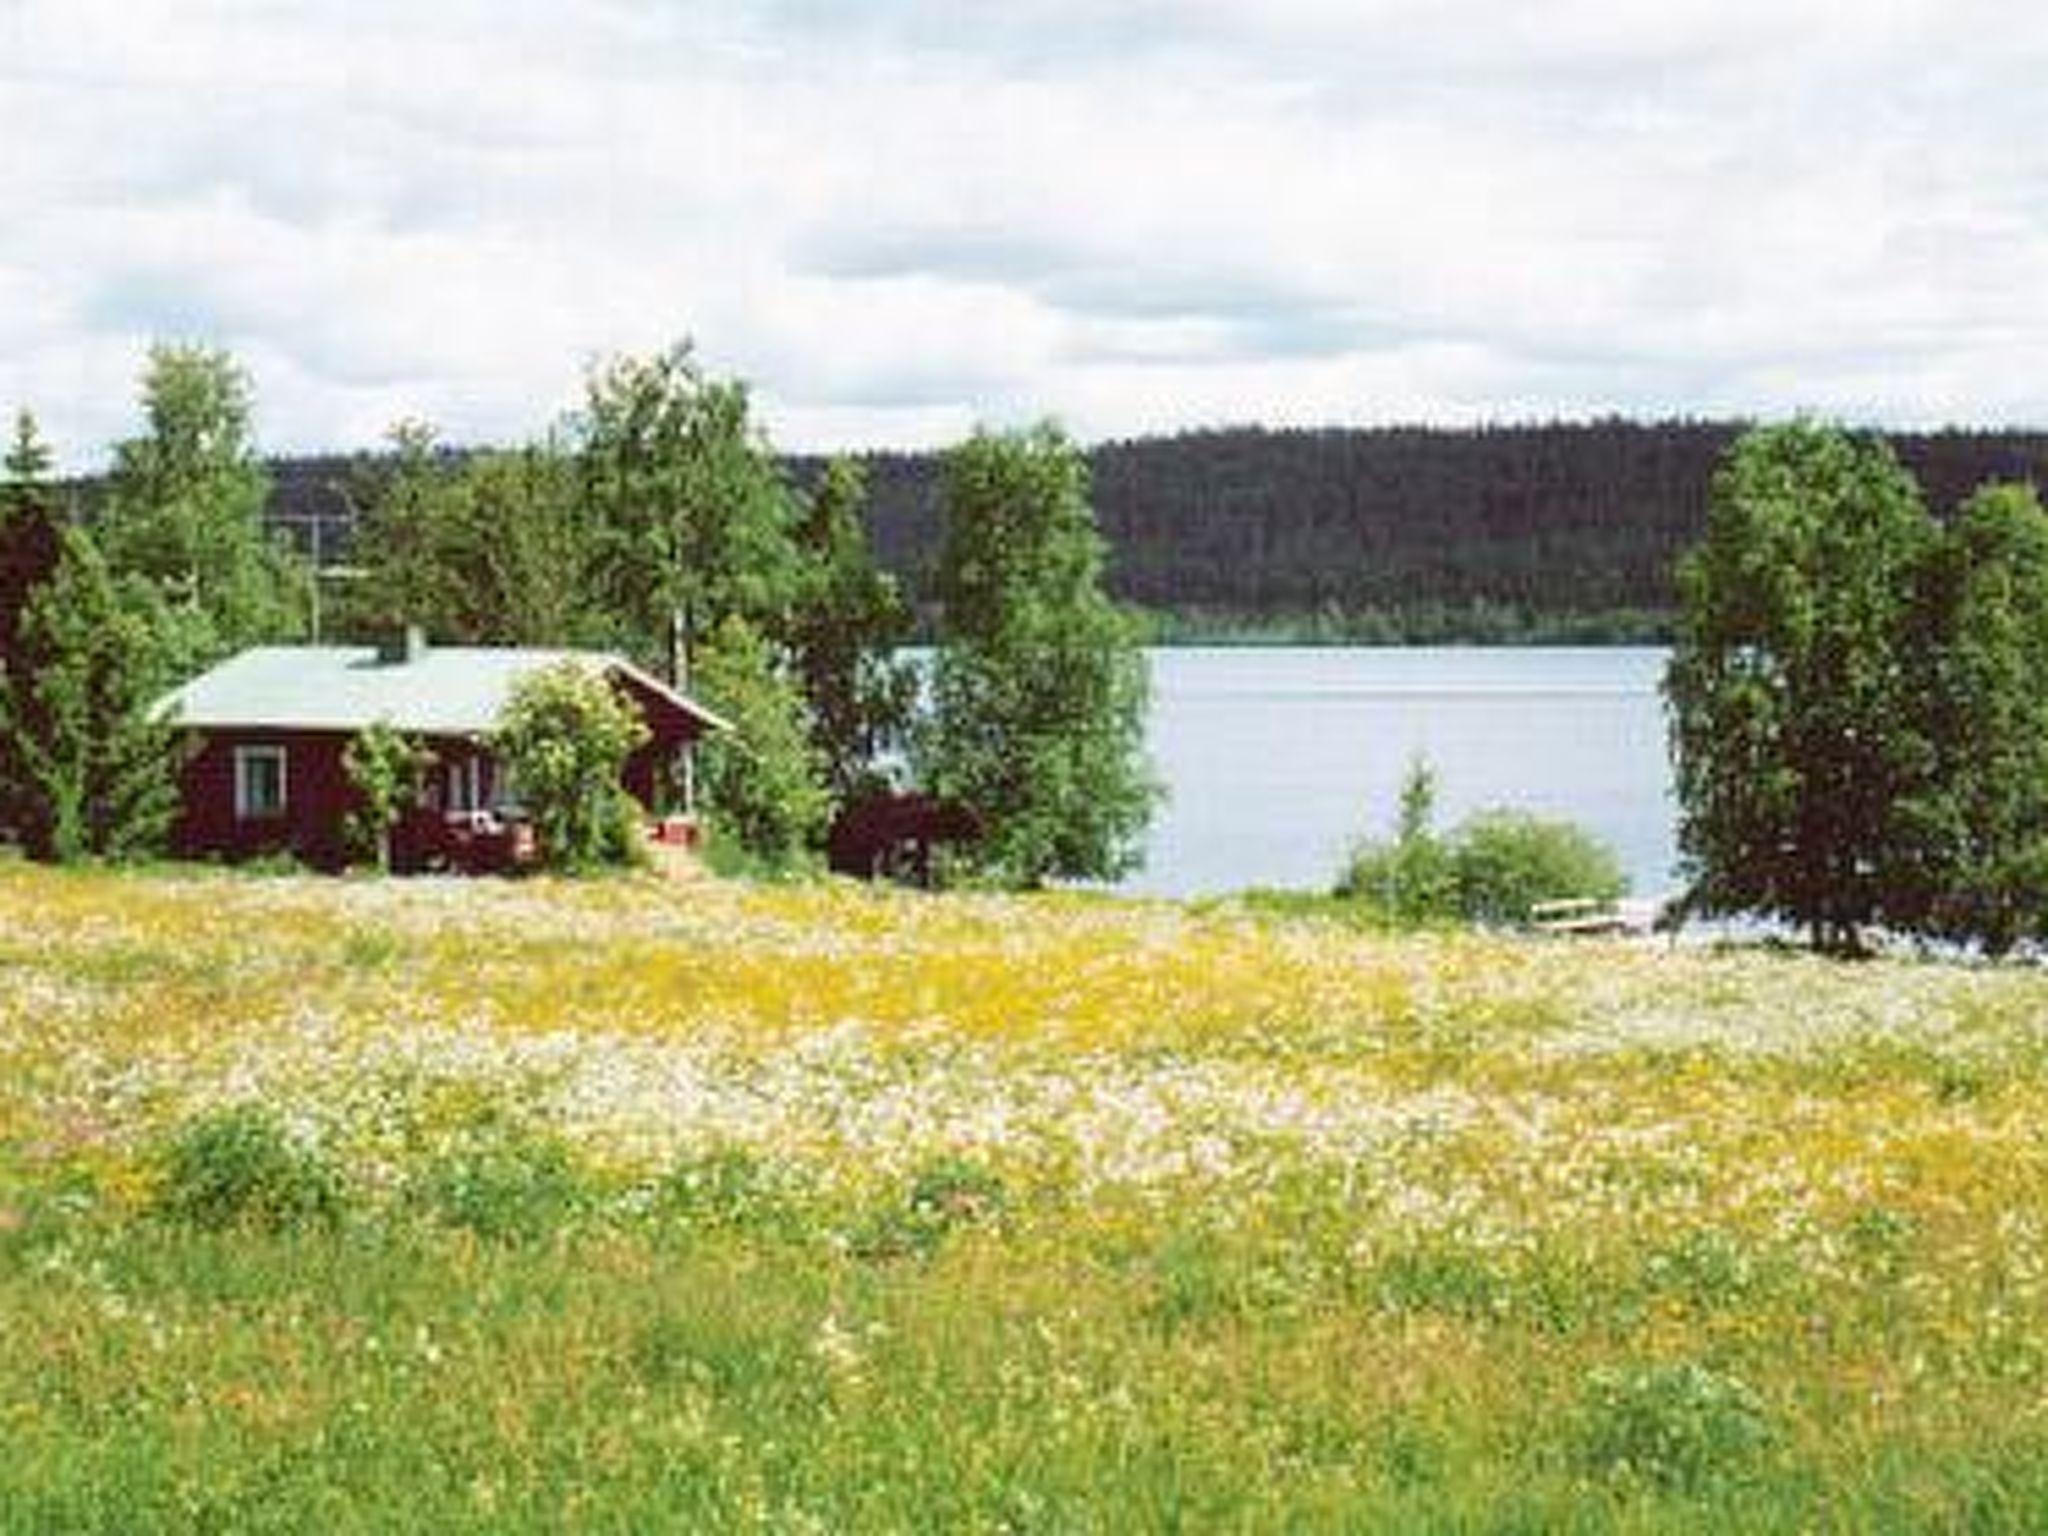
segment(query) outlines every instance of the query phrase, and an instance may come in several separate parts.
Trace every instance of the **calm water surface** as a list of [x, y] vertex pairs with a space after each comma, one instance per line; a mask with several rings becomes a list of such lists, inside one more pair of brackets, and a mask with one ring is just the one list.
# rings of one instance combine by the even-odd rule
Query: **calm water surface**
[[1439, 826], [1481, 807], [1504, 806], [1574, 820], [1606, 840], [1619, 854], [1637, 895], [1655, 895], [1673, 887], [1674, 812], [1658, 683], [1668, 654], [1662, 648], [1171, 648], [1150, 652], [1153, 697], [1147, 747], [1170, 795], [1149, 830], [1146, 867], [1124, 889], [1172, 895], [1215, 893], [1257, 885], [1327, 888], [1360, 834], [1383, 835], [1392, 826], [1400, 783], [1412, 758], [1424, 754], [1439, 773]]

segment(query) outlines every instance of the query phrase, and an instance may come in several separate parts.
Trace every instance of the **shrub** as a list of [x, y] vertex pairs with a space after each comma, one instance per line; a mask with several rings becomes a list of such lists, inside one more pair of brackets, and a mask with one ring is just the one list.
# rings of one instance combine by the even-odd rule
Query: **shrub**
[[1405, 924], [1450, 920], [1497, 923], [1526, 921], [1536, 903], [1554, 899], [1614, 900], [1628, 888], [1616, 855], [1593, 836], [1573, 824], [1506, 809], [1487, 809], [1472, 815], [1445, 837], [1431, 827], [1436, 797], [1436, 775], [1425, 761], [1413, 763], [1403, 784], [1397, 829], [1391, 841], [1369, 840], [1356, 847], [1334, 890], [1338, 896], [1358, 901], [1385, 920]]
[[976, 1223], [1000, 1214], [1007, 1200], [1001, 1178], [978, 1163], [958, 1156], [945, 1156], [925, 1165], [913, 1180], [909, 1201], [912, 1212], [925, 1222], [944, 1228]]
[[744, 620], [728, 616], [713, 633], [694, 668], [693, 685], [705, 702], [728, 718], [733, 730], [713, 734], [700, 748], [703, 792], [713, 826], [762, 870], [774, 872], [803, 866], [810, 848], [821, 842], [833, 808], [824, 759], [812, 742], [805, 701], [777, 648]]
[[1423, 923], [1450, 919], [1456, 912], [1456, 886], [1451, 862], [1443, 842], [1433, 837], [1418, 843], [1363, 841], [1355, 849], [1336, 887], [1336, 894], [1363, 902], [1384, 918], [1397, 923]]
[[402, 943], [395, 934], [384, 930], [363, 928], [350, 931], [342, 940], [341, 959], [344, 966], [354, 970], [377, 971], [389, 967], [402, 953]]
[[496, 1242], [532, 1241], [563, 1229], [588, 1207], [590, 1192], [574, 1166], [567, 1149], [558, 1139], [508, 1127], [485, 1127], [472, 1134], [465, 1144], [429, 1167], [417, 1190], [427, 1208], [443, 1222]]
[[1614, 900], [1626, 892], [1627, 881], [1613, 852], [1586, 831], [1570, 822], [1542, 818], [1514, 810], [1492, 809], [1478, 813], [1460, 825], [1450, 839], [1450, 861], [1458, 913], [1471, 921], [1501, 923], [1526, 922], [1535, 904], [1550, 899]]
[[355, 853], [372, 858], [379, 872], [389, 873], [392, 861], [392, 832], [417, 790], [418, 777], [432, 759], [425, 749], [384, 720], [377, 720], [351, 738], [343, 755], [344, 771], [358, 803], [348, 814], [344, 828]]
[[657, 1208], [664, 1214], [691, 1228], [766, 1231], [780, 1230], [793, 1225], [797, 1213], [786, 1179], [754, 1152], [737, 1146], [681, 1157], [657, 1189]]
[[634, 812], [619, 781], [627, 756], [646, 739], [646, 727], [604, 676], [571, 658], [523, 678], [516, 684], [491, 744], [517, 781], [521, 799], [534, 824], [542, 860], [552, 868], [577, 870], [620, 861], [636, 843], [626, 829]]
[[1336, 895], [1361, 900], [1391, 922], [1416, 923], [1446, 919], [1456, 914], [1456, 887], [1450, 851], [1432, 827], [1436, 796], [1436, 774], [1426, 761], [1418, 759], [1411, 764], [1401, 790], [1399, 815], [1395, 835], [1391, 841], [1367, 840], [1357, 846], [1336, 885]]
[[774, 855], [763, 855], [748, 847], [734, 830], [713, 811], [697, 846], [698, 859], [706, 870], [719, 879], [766, 883], [798, 881], [815, 877], [821, 870], [816, 857], [807, 851], [788, 851]]
[[333, 1225], [340, 1217], [343, 1201], [342, 1181], [319, 1150], [292, 1136], [269, 1112], [256, 1105], [242, 1105], [201, 1117], [184, 1127], [169, 1146], [158, 1206], [173, 1219], [212, 1230], [247, 1225], [277, 1232], [315, 1224]]
[[1370, 1273], [1368, 1293], [1382, 1309], [1406, 1312], [1432, 1312], [1472, 1319], [1503, 1316], [1512, 1302], [1510, 1278], [1484, 1254], [1444, 1238], [1391, 1252]]
[[1689, 1361], [1622, 1372], [1601, 1370], [1592, 1376], [1580, 1406], [1581, 1451], [1589, 1468], [1604, 1476], [1637, 1478], [1664, 1489], [1691, 1492], [1740, 1473], [1772, 1441], [1771, 1427], [1757, 1395], [1740, 1379]]
[[1758, 1264], [1750, 1252], [1724, 1231], [1707, 1229], [1691, 1231], [1652, 1253], [1645, 1267], [1645, 1278], [1653, 1289], [1701, 1312], [1738, 1306], [1753, 1294], [1758, 1284]]

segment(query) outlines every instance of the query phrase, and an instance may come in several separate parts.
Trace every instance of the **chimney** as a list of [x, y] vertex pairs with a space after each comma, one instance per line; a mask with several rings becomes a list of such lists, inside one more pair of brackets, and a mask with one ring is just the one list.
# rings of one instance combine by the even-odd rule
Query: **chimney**
[[428, 647], [424, 629], [418, 624], [407, 624], [400, 628], [394, 628], [384, 635], [378, 647], [378, 660], [386, 664], [404, 664], [421, 660]]

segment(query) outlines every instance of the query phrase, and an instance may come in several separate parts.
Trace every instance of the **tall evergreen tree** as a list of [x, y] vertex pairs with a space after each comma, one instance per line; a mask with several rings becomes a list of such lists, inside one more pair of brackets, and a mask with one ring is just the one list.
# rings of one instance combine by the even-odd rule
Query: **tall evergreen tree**
[[[12, 440], [4, 460], [5, 482], [0, 484], [0, 699], [4, 699], [9, 679], [22, 676], [31, 662], [23, 650], [21, 622], [31, 596], [55, 572], [63, 550], [62, 530], [49, 493], [47, 479], [52, 460], [29, 411], [17, 412]], [[7, 718], [0, 713], [0, 831], [17, 828], [25, 815], [26, 771]]]
[[824, 762], [833, 796], [843, 804], [885, 784], [881, 756], [903, 743], [916, 703], [915, 671], [896, 654], [912, 630], [910, 611], [893, 578], [876, 567], [863, 521], [865, 479], [857, 464], [841, 458], [830, 463], [808, 501], [796, 533], [805, 568], [790, 635], [796, 675], [809, 708], [811, 739]]
[[0, 686], [0, 739], [7, 741], [16, 833], [31, 856], [67, 863], [89, 856], [123, 858], [161, 852], [175, 809], [174, 728], [150, 715], [151, 706], [168, 685], [159, 598], [140, 577], [115, 577], [84, 530], [67, 527], [61, 531], [61, 556], [52, 574], [32, 590], [17, 624], [15, 651]]
[[15, 513], [46, 501], [52, 457], [42, 438], [33, 413], [23, 407], [15, 413], [11, 440], [1, 466], [5, 471], [5, 481], [0, 483], [0, 517]]
[[19, 618], [30, 591], [49, 577], [60, 556], [59, 522], [47, 482], [52, 460], [30, 412], [23, 410], [16, 415], [12, 440], [1, 466], [6, 476], [0, 483], [0, 672], [7, 667]]
[[589, 378], [584, 409], [573, 423], [584, 502], [599, 544], [599, 586], [605, 607], [618, 617], [625, 645], [650, 664], [667, 664], [686, 683], [690, 652], [728, 616], [742, 617], [771, 633], [783, 633], [798, 577], [792, 541], [793, 503], [776, 462], [750, 418], [749, 396], [743, 383], [707, 377], [686, 342], [647, 359], [619, 358]]
[[1901, 806], [1926, 769], [1929, 746], [1917, 726], [1900, 645], [1915, 570], [1935, 534], [1914, 483], [1883, 444], [1803, 421], [1751, 431], [1735, 444], [1714, 480], [1706, 539], [1680, 565], [1680, 632], [1666, 679], [1680, 807], [1679, 845], [1697, 911], [1759, 913], [1803, 926], [1819, 948], [1854, 950], [1862, 927], [1883, 918], [1900, 884]]
[[262, 518], [271, 483], [252, 446], [250, 385], [246, 374], [225, 351], [206, 347], [162, 345], [152, 348], [142, 382], [144, 435], [117, 444], [98, 531], [103, 551], [115, 574], [141, 576], [155, 587], [181, 622], [181, 672], [253, 643], [303, 634], [310, 578], [299, 562], [266, 533]]
[[968, 855], [982, 873], [1008, 883], [1034, 887], [1052, 878], [1113, 879], [1137, 865], [1142, 833], [1157, 793], [1142, 754], [1147, 680], [1136, 624], [1103, 594], [1103, 546], [1088, 499], [1088, 471], [1080, 451], [1050, 423], [1019, 433], [978, 432], [946, 458], [946, 535], [935, 586], [944, 612], [932, 673], [932, 713], [917, 753], [923, 777], [933, 791], [974, 808], [984, 829]]

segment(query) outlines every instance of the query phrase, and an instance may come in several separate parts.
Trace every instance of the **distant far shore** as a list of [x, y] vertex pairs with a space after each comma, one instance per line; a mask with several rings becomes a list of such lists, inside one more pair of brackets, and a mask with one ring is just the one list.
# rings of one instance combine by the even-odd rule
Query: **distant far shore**
[[1667, 611], [1643, 609], [1551, 613], [1484, 604], [1462, 607], [1429, 604], [1410, 610], [1331, 610], [1261, 613], [1200, 609], [1142, 610], [1150, 644], [1163, 647], [1360, 646], [1629, 646], [1670, 644], [1675, 616]]

